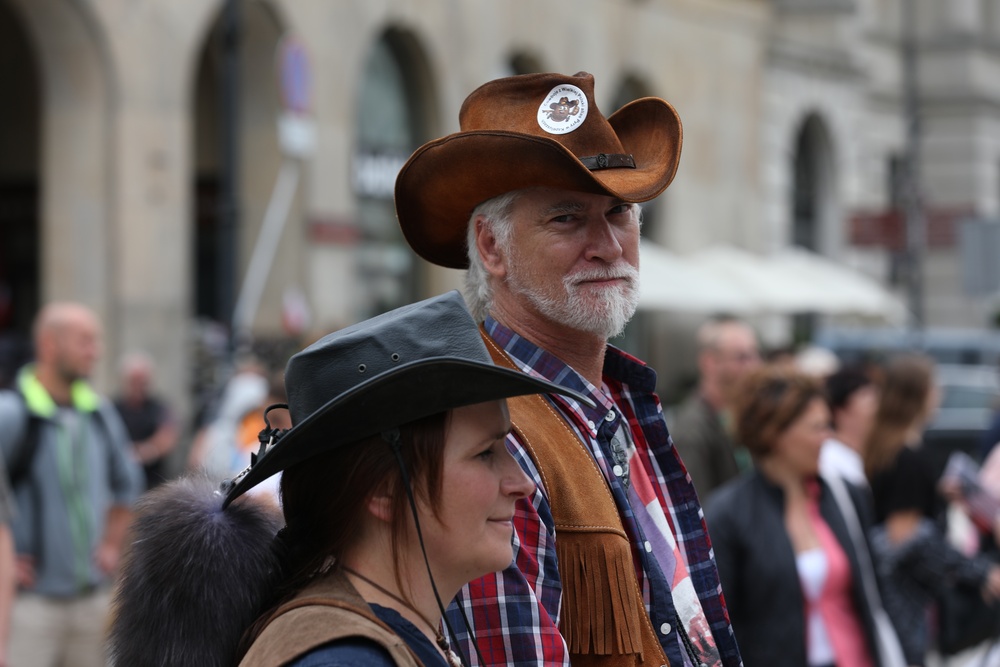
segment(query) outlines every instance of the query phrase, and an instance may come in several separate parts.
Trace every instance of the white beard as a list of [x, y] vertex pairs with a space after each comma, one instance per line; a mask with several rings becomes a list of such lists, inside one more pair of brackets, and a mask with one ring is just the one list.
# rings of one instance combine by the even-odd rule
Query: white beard
[[[516, 258], [512, 258], [507, 280], [511, 290], [526, 297], [542, 315], [554, 322], [568, 326], [576, 330], [601, 336], [606, 340], [620, 335], [637, 309], [639, 295], [638, 288], [639, 273], [636, 268], [624, 262], [605, 268], [595, 268], [568, 275], [562, 280], [562, 293], [554, 295], [545, 293], [518, 269]], [[581, 287], [580, 282], [613, 278], [623, 279], [624, 283], [605, 287], [600, 294], [594, 294], [596, 287]]]

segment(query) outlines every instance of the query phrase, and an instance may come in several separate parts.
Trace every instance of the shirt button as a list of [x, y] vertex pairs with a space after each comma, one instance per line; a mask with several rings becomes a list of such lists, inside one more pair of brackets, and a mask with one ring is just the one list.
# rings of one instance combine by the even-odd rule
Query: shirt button
[[594, 422], [592, 421], [588, 421], [587, 423], [589, 428], [592, 432], [596, 430], [596, 426]]
[[610, 411], [604, 416], [605, 421], [609, 422], [613, 422], [615, 420], [616, 416], [615, 412], [614, 411]]
[[645, 541], [644, 544], [644, 548], [647, 553], [651, 553], [652, 549], [652, 545], [649, 541]]
[[671, 627], [669, 623], [663, 623], [660, 627], [661, 634], [666, 635], [667, 635], [671, 632]]
[[624, 471], [621, 465], [616, 465], [612, 468], [614, 473], [617, 477], [621, 477]]

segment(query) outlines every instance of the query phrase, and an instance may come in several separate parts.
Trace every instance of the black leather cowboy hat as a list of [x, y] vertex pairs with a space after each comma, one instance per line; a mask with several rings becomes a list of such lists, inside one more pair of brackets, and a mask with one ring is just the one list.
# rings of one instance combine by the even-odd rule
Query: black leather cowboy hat
[[[489, 81], [469, 95], [460, 110], [460, 132], [429, 142], [414, 152], [398, 174], [395, 189], [396, 211], [403, 234], [415, 252], [432, 263], [451, 268], [467, 268], [466, 233], [469, 216], [478, 204], [507, 192], [532, 187], [548, 187], [607, 195], [629, 202], [646, 202], [663, 192], [676, 174], [682, 146], [682, 125], [674, 108], [662, 99], [649, 97], [635, 100], [605, 119], [594, 101], [594, 77], [582, 71], [572, 76], [551, 73], [516, 76]], [[574, 108], [573, 114], [555, 114], [553, 105], [565, 98]]]
[[288, 361], [285, 377], [292, 428], [280, 435], [270, 447], [236, 478], [223, 483], [224, 507], [248, 490], [272, 475], [319, 454], [363, 439], [424, 417], [471, 404], [534, 393], [560, 393], [593, 407], [592, 400], [573, 391], [523, 373], [495, 366], [459, 292], [452, 292], [403, 307], [330, 334], [295, 355]]

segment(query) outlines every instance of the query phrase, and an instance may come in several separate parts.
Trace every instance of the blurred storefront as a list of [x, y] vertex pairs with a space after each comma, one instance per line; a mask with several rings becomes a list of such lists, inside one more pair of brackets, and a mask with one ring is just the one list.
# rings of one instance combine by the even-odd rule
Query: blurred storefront
[[[433, 268], [412, 255], [398, 232], [392, 204], [392, 182], [401, 163], [424, 140], [457, 130], [457, 110], [470, 90], [496, 76], [542, 70], [594, 72], [599, 103], [606, 114], [637, 95], [660, 95], [675, 104], [684, 122], [684, 153], [678, 177], [666, 194], [646, 208], [645, 235], [681, 257], [723, 243], [766, 257], [794, 243], [865, 273], [893, 290], [898, 249], [892, 226], [899, 215], [894, 185], [904, 144], [900, 0], [510, 0], [343, 0], [239, 0], [230, 25], [225, 0], [148, 0], [136, 4], [95, 0], [0, 0], [0, 325], [0, 372], [24, 359], [31, 315], [47, 299], [78, 299], [94, 307], [107, 324], [109, 352], [99, 380], [109, 390], [112, 365], [127, 350], [146, 349], [159, 361], [161, 387], [184, 412], [191, 408], [193, 371], [202, 363], [190, 340], [227, 327], [284, 160], [277, 129], [282, 103], [275, 56], [284, 35], [295, 34], [308, 53], [315, 146], [302, 169], [251, 326], [259, 340], [307, 339], [392, 307], [462, 284], [459, 272]], [[937, 232], [967, 213], [996, 217], [1000, 211], [1000, 78], [975, 74], [1000, 67], [1000, 2], [915, 0], [919, 6], [925, 202]], [[963, 295], [955, 243], [938, 233], [927, 247], [927, 323], [983, 325], [993, 304]], [[649, 341], [673, 318], [668, 311], [642, 324]], [[670, 348], [650, 353], [654, 365], [672, 364]], [[791, 335], [787, 317], [775, 335]]]

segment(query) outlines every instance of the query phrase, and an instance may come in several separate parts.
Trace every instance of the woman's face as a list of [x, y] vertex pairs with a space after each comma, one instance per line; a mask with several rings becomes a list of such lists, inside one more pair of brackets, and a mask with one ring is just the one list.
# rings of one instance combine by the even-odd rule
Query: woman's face
[[506, 449], [505, 440], [511, 426], [506, 401], [500, 400], [463, 407], [452, 411], [445, 440], [439, 519], [426, 507], [420, 515], [428, 555], [436, 576], [445, 576], [462, 584], [488, 573], [504, 569], [512, 563], [512, 519], [516, 501], [532, 493], [535, 487]]
[[865, 385], [854, 391], [848, 398], [845, 404], [837, 413], [836, 419], [837, 431], [844, 430], [855, 434], [863, 442], [868, 436], [872, 428], [878, 407], [879, 398], [878, 391], [873, 385]]
[[942, 396], [942, 390], [940, 385], [934, 377], [931, 377], [930, 386], [925, 402], [924, 409], [921, 416], [923, 426], [932, 420], [940, 407]]
[[829, 410], [824, 400], [817, 398], [810, 402], [800, 416], [793, 421], [779, 436], [772, 451], [773, 455], [781, 459], [789, 469], [803, 477], [818, 475], [820, 448], [829, 434]]

